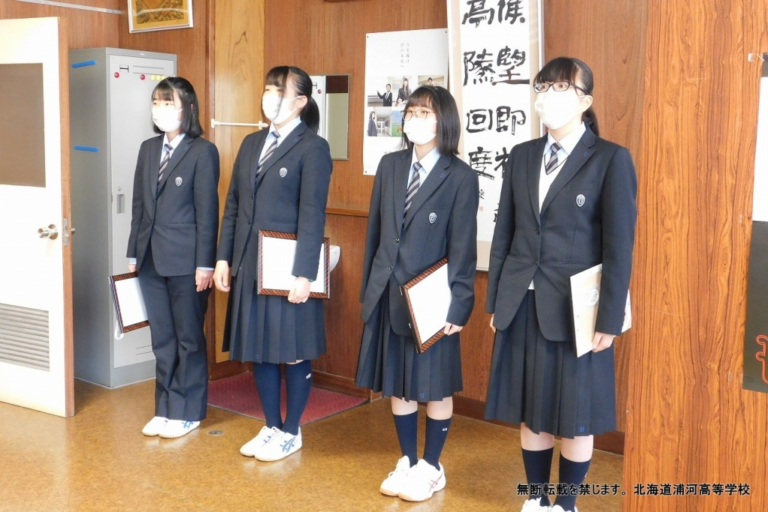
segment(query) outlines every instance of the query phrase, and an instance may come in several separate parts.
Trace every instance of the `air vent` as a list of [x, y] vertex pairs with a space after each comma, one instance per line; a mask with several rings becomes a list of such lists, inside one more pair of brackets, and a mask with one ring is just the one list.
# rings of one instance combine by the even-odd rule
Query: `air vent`
[[30, 367], [41, 370], [49, 371], [49, 320], [47, 311], [26, 308], [0, 303], [0, 362]]

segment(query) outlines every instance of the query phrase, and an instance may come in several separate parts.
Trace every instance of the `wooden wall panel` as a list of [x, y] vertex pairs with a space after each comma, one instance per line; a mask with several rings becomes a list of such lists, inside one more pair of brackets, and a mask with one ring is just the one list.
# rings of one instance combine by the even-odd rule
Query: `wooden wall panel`
[[[66, 19], [68, 28], [68, 41], [70, 49], [78, 49], [111, 46], [118, 46], [118, 29], [121, 15], [93, 12], [68, 8], [56, 7], [18, 2], [14, 0], [0, 0], [0, 19], [47, 17], [60, 17]], [[81, 4], [96, 7], [111, 9], [121, 9], [119, 0], [79, 0]]]
[[[641, 151], [639, 240], [634, 284], [636, 322], [632, 339], [624, 472], [625, 510], [764, 511], [768, 502], [766, 464], [768, 420], [768, 395], [741, 390], [746, 288], [760, 62], [749, 63], [746, 58], [748, 52], [768, 51], [768, 11], [763, 0], [702, 0], [698, 2], [650, 2], [648, 13], [644, 108]], [[633, 495], [631, 489], [638, 483], [747, 483], [751, 485], [751, 497], [727, 496], [646, 497]]]
[[[632, 0], [544, 0], [544, 61], [560, 56], [576, 57], [587, 63], [593, 71], [595, 79], [594, 104], [601, 136], [629, 148], [634, 159], [638, 174], [642, 173], [640, 158], [640, 130], [642, 111], [646, 15], [647, 7], [645, 3]], [[625, 431], [625, 426], [628, 373], [630, 369], [629, 354], [636, 330], [633, 329], [616, 340], [617, 420], [617, 431]], [[633, 283], [639, 278], [637, 269], [634, 270]]]
[[[215, 85], [213, 90], [215, 103], [215, 119], [228, 122], [254, 123], [262, 119], [261, 106], [261, 95], [264, 77], [264, 0], [232, 0], [215, 4]], [[221, 176], [219, 186], [220, 210], [223, 214], [235, 158], [244, 137], [253, 132], [256, 128], [219, 126], [211, 133], [219, 150], [221, 161]], [[216, 291], [215, 324], [215, 361], [220, 362], [229, 360], [229, 354], [221, 352], [228, 294]]]

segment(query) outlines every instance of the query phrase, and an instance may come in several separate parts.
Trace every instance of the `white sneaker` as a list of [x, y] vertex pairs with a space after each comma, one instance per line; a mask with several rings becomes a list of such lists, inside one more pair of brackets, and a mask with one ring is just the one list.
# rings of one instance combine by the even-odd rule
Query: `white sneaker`
[[397, 497], [404, 486], [411, 466], [410, 461], [408, 456], [404, 456], [398, 460], [395, 470], [389, 473], [388, 477], [383, 482], [380, 487], [379, 491], [383, 494], [387, 496]]
[[543, 505], [541, 503], [542, 498], [541, 497], [534, 499], [528, 499], [524, 504], [520, 512], [548, 512], [551, 510], [549, 506]]
[[403, 500], [416, 502], [425, 501], [432, 497], [433, 493], [445, 489], [446, 481], [443, 465], [440, 463], [440, 470], [436, 469], [422, 458], [416, 465], [409, 470], [406, 482], [398, 495]]
[[240, 450], [241, 454], [247, 457], [254, 457], [263, 446], [275, 435], [279, 435], [283, 433], [277, 427], [269, 428], [265, 425], [260, 431], [257, 436], [243, 446]]
[[291, 455], [302, 448], [302, 439], [301, 428], [296, 436], [286, 432], [280, 432], [280, 435], [273, 435], [265, 445], [254, 455], [257, 460], [269, 462], [283, 459]]
[[169, 419], [165, 425], [159, 433], [160, 437], [167, 439], [173, 439], [181, 437], [187, 434], [198, 427], [201, 423], [198, 421], [170, 420]]
[[[562, 507], [558, 505], [554, 505], [550, 510], [552, 512], [565, 512], [563, 508]], [[578, 512], [578, 510], [574, 505], [574, 512]]]
[[143, 435], [151, 437], [159, 435], [161, 431], [168, 421], [168, 419], [164, 417], [155, 416], [146, 424], [142, 431]]

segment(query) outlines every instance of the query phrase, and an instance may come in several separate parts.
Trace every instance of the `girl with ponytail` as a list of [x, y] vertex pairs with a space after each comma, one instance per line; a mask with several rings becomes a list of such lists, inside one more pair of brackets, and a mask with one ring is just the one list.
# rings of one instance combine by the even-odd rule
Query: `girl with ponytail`
[[[252, 134], [244, 139], [235, 162], [221, 229], [214, 279], [215, 286], [222, 292], [230, 292], [223, 350], [229, 351], [231, 359], [253, 363], [254, 376], [267, 422], [257, 436], [241, 448], [240, 454], [263, 461], [276, 461], [291, 455], [303, 446], [299, 423], [307, 403], [312, 383], [311, 361], [325, 352], [325, 332], [322, 300], [309, 297], [311, 281], [324, 278], [317, 275], [325, 222], [325, 211], [332, 168], [332, 161], [328, 143], [316, 134], [320, 118], [318, 106], [312, 97], [312, 81], [303, 70], [290, 66], [280, 66], [269, 71], [262, 99], [263, 113], [271, 122], [269, 129]], [[288, 297], [257, 294], [259, 230], [277, 231], [297, 235], [293, 273], [295, 281]], [[281, 364], [285, 364], [287, 403], [287, 417], [280, 416]]]

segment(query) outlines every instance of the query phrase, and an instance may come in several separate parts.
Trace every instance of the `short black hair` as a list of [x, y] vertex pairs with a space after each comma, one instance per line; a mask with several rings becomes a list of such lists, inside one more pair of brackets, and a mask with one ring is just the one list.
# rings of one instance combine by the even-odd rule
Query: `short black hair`
[[391, 88], [391, 84], [387, 83], [386, 86]]
[[[577, 80], [581, 82], [581, 86], [588, 95], [592, 95], [594, 88], [594, 77], [592, 72], [588, 65], [579, 59], [570, 57], [557, 57], [548, 62], [539, 72], [534, 79], [533, 84], [549, 82], [566, 81], [577, 84]], [[583, 122], [593, 131], [595, 135], [599, 135], [599, 127], [595, 112], [591, 106], [582, 115]]]
[[[152, 100], [170, 101], [174, 101], [174, 92], [177, 93], [182, 104], [182, 119], [180, 129], [186, 136], [195, 137], [201, 136], [204, 132], [200, 123], [199, 104], [196, 93], [191, 83], [183, 77], [168, 77], [159, 82], [153, 91], [152, 96]], [[153, 121], [153, 129], [155, 133], [160, 134], [164, 133]]]
[[294, 66], [278, 66], [271, 69], [268, 73], [265, 80], [265, 84], [276, 86], [284, 96], [287, 83], [290, 75], [296, 89], [297, 94], [307, 98], [307, 103], [302, 110], [300, 114], [300, 119], [316, 134], [319, 128], [320, 114], [318, 105], [312, 96], [313, 86], [312, 80], [306, 72], [299, 68]]
[[[439, 153], [446, 156], [458, 154], [458, 148], [461, 132], [461, 121], [455, 100], [451, 94], [444, 88], [433, 86], [425, 85], [416, 89], [410, 96], [405, 106], [404, 113], [411, 107], [421, 106], [429, 108], [434, 112], [437, 119], [437, 145]], [[413, 150], [413, 144], [403, 131], [403, 147]]]

